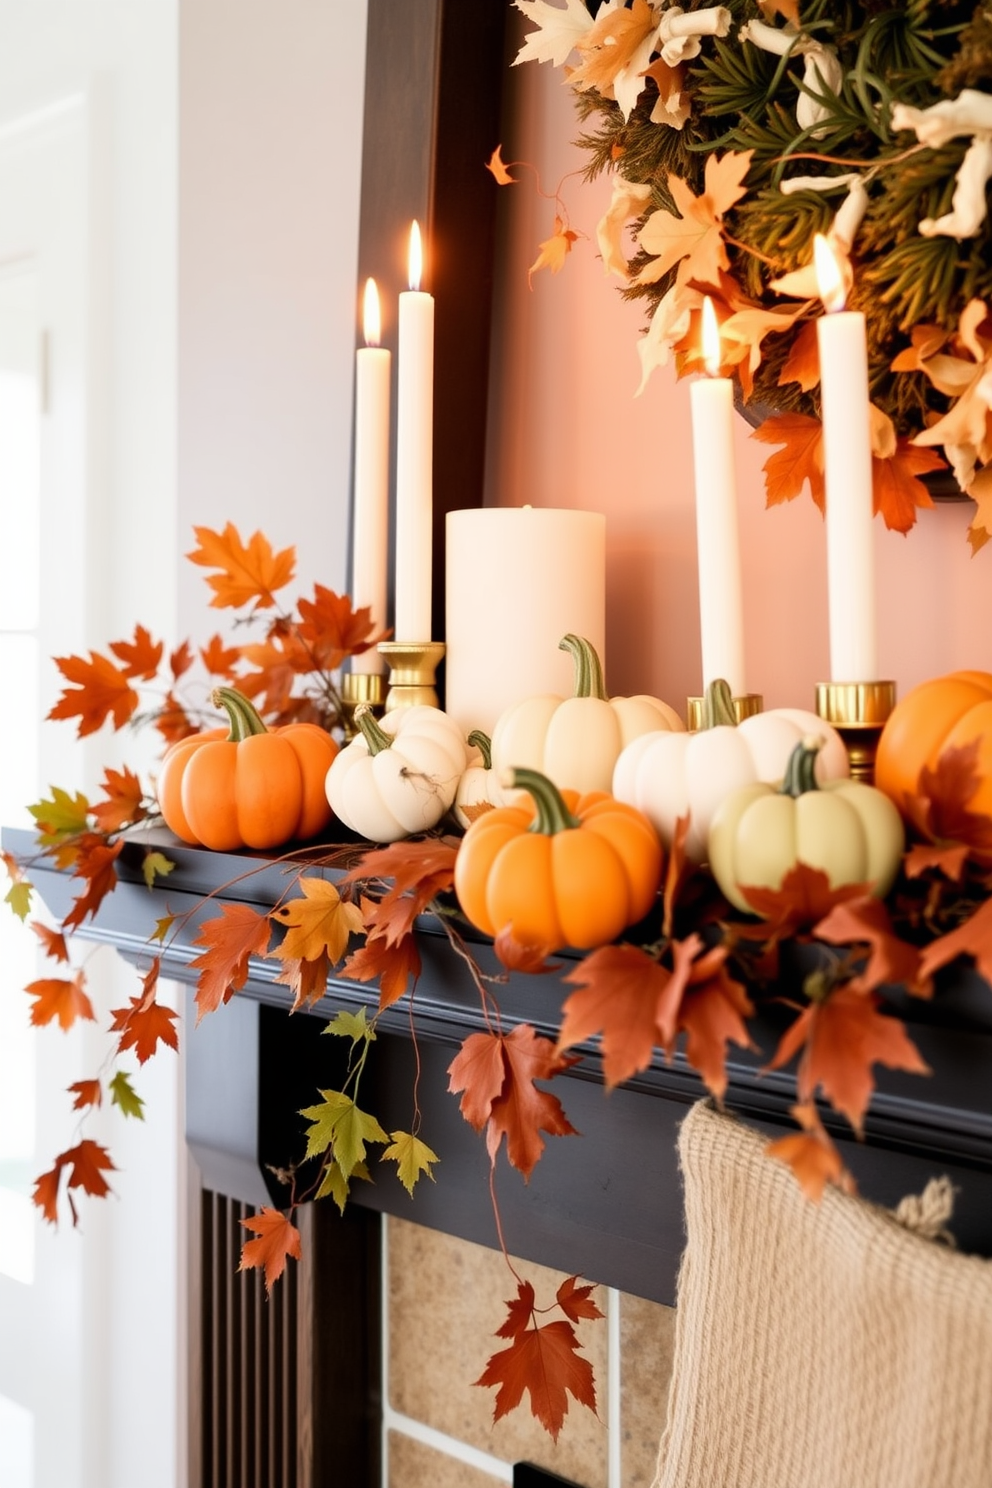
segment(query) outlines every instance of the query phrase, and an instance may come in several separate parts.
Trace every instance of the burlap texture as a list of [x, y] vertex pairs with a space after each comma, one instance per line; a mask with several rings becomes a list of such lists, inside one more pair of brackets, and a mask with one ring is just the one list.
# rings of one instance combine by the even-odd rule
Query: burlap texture
[[829, 1188], [818, 1206], [805, 1199], [787, 1167], [764, 1154], [764, 1136], [700, 1101], [683, 1121], [678, 1146], [684, 1178], [687, 1241], [679, 1276], [674, 1372], [654, 1488], [992, 1488], [992, 1264], [910, 1231], [888, 1211]]

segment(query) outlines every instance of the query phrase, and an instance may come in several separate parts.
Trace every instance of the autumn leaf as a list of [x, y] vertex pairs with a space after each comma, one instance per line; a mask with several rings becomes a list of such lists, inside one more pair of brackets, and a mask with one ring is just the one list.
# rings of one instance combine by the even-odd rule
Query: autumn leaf
[[476, 1033], [467, 1037], [448, 1069], [450, 1093], [464, 1092], [460, 1105], [461, 1113], [478, 1132], [485, 1128], [490, 1161], [494, 1163], [502, 1140], [506, 1136], [508, 1161], [528, 1178], [545, 1147], [540, 1131], [555, 1135], [577, 1134], [555, 1096], [537, 1088], [535, 1081], [551, 1079], [578, 1060], [560, 1055], [550, 1040], [537, 1035], [530, 1024], [520, 1024], [510, 1034]]
[[287, 929], [281, 944], [272, 951], [273, 957], [283, 961], [297, 959], [311, 962], [324, 955], [333, 966], [341, 960], [348, 946], [349, 936], [362, 932], [364, 919], [358, 906], [342, 899], [337, 888], [333, 883], [318, 877], [303, 875], [298, 881], [303, 897], [290, 900], [272, 912], [271, 920]]
[[[582, 61], [569, 72], [569, 85], [578, 90], [592, 89], [605, 95], [616, 89], [622, 75], [633, 66], [638, 75], [642, 75], [650, 60], [652, 38], [657, 30], [658, 19], [647, 0], [632, 0], [630, 7], [601, 8], [590, 31], [578, 44]], [[624, 118], [629, 116], [629, 108], [624, 107]]]
[[322, 1103], [303, 1109], [300, 1113], [312, 1123], [307, 1132], [306, 1159], [318, 1156], [333, 1146], [333, 1156], [345, 1177], [349, 1178], [359, 1163], [366, 1159], [366, 1142], [389, 1143], [389, 1138], [374, 1116], [359, 1109], [350, 1097], [341, 1092], [321, 1090]]
[[214, 592], [210, 602], [212, 607], [239, 607], [250, 604], [254, 610], [270, 608], [275, 604], [275, 593], [291, 581], [295, 573], [295, 548], [291, 547], [275, 554], [266, 536], [257, 530], [244, 545], [236, 527], [228, 521], [222, 534], [203, 526], [193, 527], [198, 547], [186, 555], [190, 562], [219, 571], [208, 576], [206, 582]]
[[847, 984], [834, 989], [824, 1000], [811, 1003], [795, 1020], [783, 1036], [768, 1068], [781, 1069], [795, 1054], [800, 1054], [795, 1086], [801, 1103], [812, 1102], [819, 1088], [834, 1107], [845, 1116], [859, 1135], [874, 1086], [872, 1067], [875, 1063], [923, 1075], [930, 1072], [898, 1017], [880, 1014], [878, 994], [858, 992]]
[[144, 626], [137, 624], [135, 628], [133, 640], [111, 642], [109, 648], [123, 665], [125, 676], [130, 679], [150, 681], [156, 678], [164, 650], [163, 642], [154, 642], [150, 634]]
[[[568, 996], [563, 1005], [557, 1047], [559, 1053], [600, 1034], [604, 1081], [610, 1090], [650, 1065], [654, 1048], [675, 1035], [677, 1003], [688, 980], [688, 964], [681, 964], [677, 977], [653, 957], [637, 947], [625, 944], [601, 947], [587, 955], [563, 981], [580, 989]], [[659, 1026], [659, 1015], [664, 1019], [665, 1037]], [[676, 1012], [669, 1012], [674, 1002]]]
[[689, 811], [676, 819], [668, 854], [663, 892], [663, 933], [666, 938], [672, 937], [675, 911], [681, 889], [692, 868], [685, 851], [691, 818]]
[[787, 872], [778, 889], [741, 886], [741, 893], [752, 909], [766, 921], [765, 934], [773, 937], [791, 936], [823, 920], [835, 905], [849, 900], [862, 898], [869, 893], [869, 884], [850, 884], [831, 889], [828, 875], [821, 870], [799, 862]]
[[214, 634], [206, 645], [200, 648], [199, 655], [206, 670], [211, 677], [218, 677], [230, 680], [240, 660], [240, 649], [226, 646], [219, 635]]
[[144, 1120], [143, 1106], [144, 1102], [136, 1093], [126, 1072], [118, 1070], [109, 1083], [108, 1087], [111, 1097], [111, 1103], [119, 1108], [126, 1117]]
[[140, 702], [139, 694], [131, 687], [126, 673], [107, 658], [95, 652], [90, 652], [90, 660], [76, 656], [54, 658], [55, 664], [71, 686], [63, 690], [59, 698], [46, 716], [50, 720], [78, 718], [77, 737], [82, 738], [98, 730], [108, 719], [112, 719], [115, 731], [121, 729], [133, 715]]
[[57, 1019], [61, 1028], [66, 1031], [79, 1019], [95, 1021], [95, 1015], [91, 1001], [85, 990], [85, 974], [80, 968], [72, 978], [44, 978], [30, 982], [24, 989], [35, 1001], [30, 1014], [30, 1021], [33, 1026], [44, 1026]]
[[301, 619], [297, 632], [313, 659], [310, 670], [334, 671], [345, 657], [361, 653], [385, 638], [385, 632], [376, 632], [370, 607], [366, 606], [354, 610], [350, 595], [337, 593], [320, 584], [314, 584], [314, 600], [300, 599], [297, 606]]
[[143, 792], [139, 778], [127, 766], [120, 770], [106, 768], [102, 785], [107, 799], [95, 803], [90, 810], [101, 832], [111, 834], [144, 818], [148, 814], [143, 807]]
[[698, 198], [684, 181], [670, 172], [667, 179], [669, 191], [679, 216], [660, 208], [649, 216], [638, 237], [639, 246], [653, 258], [637, 277], [637, 283], [656, 283], [678, 264], [680, 284], [693, 280], [708, 285], [718, 285], [721, 270], [729, 269], [729, 260], [722, 234], [722, 217], [745, 193], [743, 182], [749, 168], [753, 151], [736, 152], [730, 151], [718, 158], [714, 153], [707, 157], [704, 172], [704, 191]]
[[116, 1169], [106, 1148], [92, 1139], [83, 1139], [78, 1145], [60, 1155], [57, 1161], [70, 1170], [67, 1185], [68, 1189], [81, 1188], [87, 1194], [97, 1197], [103, 1197], [111, 1190], [102, 1173]]
[[759, 7], [766, 20], [772, 21], [775, 15], [781, 15], [787, 23], [797, 29], [800, 27], [799, 0], [758, 0]]
[[515, 180], [509, 173], [509, 169], [502, 159], [501, 152], [502, 147], [500, 143], [495, 149], [486, 163], [486, 169], [490, 171], [499, 185], [505, 185], [516, 184]]
[[368, 851], [344, 877], [343, 882], [360, 883], [378, 878], [389, 882], [390, 886], [379, 902], [367, 898], [362, 901], [366, 927], [372, 936], [381, 936], [388, 944], [395, 945], [411, 934], [417, 917], [425, 911], [435, 897], [453, 886], [457, 845], [445, 839], [431, 837], [418, 840], [406, 840]]
[[165, 877], [175, 869], [175, 863], [157, 850], [145, 851], [142, 860], [142, 876], [148, 889], [152, 889], [159, 878]]
[[32, 1202], [41, 1209], [44, 1220], [56, 1226], [58, 1219], [58, 1198], [63, 1164], [57, 1162], [54, 1167], [34, 1180]]
[[89, 803], [86, 796], [78, 792], [73, 797], [59, 787], [53, 787], [51, 797], [28, 806], [28, 810], [34, 819], [41, 844], [46, 847], [58, 846], [64, 839], [75, 837], [87, 829], [89, 818]]
[[169, 668], [173, 681], [177, 681], [192, 667], [194, 658], [192, 648], [188, 640], [183, 640], [180, 645], [171, 652], [169, 658]]
[[577, 1355], [579, 1344], [571, 1322], [560, 1319], [538, 1326], [535, 1319], [532, 1326], [524, 1320], [533, 1318], [534, 1292], [529, 1282], [518, 1282], [518, 1299], [508, 1304], [509, 1319], [497, 1332], [497, 1336], [512, 1338], [509, 1346], [491, 1356], [475, 1385], [497, 1389], [493, 1418], [494, 1423], [518, 1406], [526, 1389], [530, 1397], [532, 1412], [556, 1442], [568, 1411], [568, 1394], [595, 1412], [596, 1402], [593, 1372], [589, 1361]]
[[259, 1267], [263, 1268], [267, 1293], [283, 1274], [288, 1256], [300, 1261], [302, 1254], [301, 1237], [299, 1231], [287, 1216], [269, 1206], [263, 1206], [260, 1213], [240, 1220], [241, 1225], [255, 1233], [258, 1238], [246, 1241], [242, 1248], [239, 1271]]
[[[275, 978], [276, 983], [288, 985], [293, 993], [292, 1012], [303, 1006], [311, 1006], [320, 1001], [328, 989], [328, 980], [331, 964], [326, 952], [320, 952], [314, 959], [281, 956], [282, 968]], [[272, 956], [279, 956], [278, 950], [271, 953]]]
[[118, 882], [116, 861], [123, 847], [123, 838], [111, 843], [96, 833], [84, 835], [76, 845], [73, 876], [85, 880], [87, 886], [85, 891], [74, 899], [72, 906], [61, 922], [66, 931], [81, 925], [88, 916], [95, 916], [106, 896], [116, 888]]
[[178, 1051], [177, 1013], [169, 1007], [144, 997], [131, 998], [129, 1007], [112, 1010], [111, 1031], [121, 1033], [117, 1048], [119, 1054], [133, 1047], [141, 1065], [155, 1054], [160, 1043]]
[[769, 457], [762, 468], [765, 476], [766, 507], [771, 507], [799, 496], [807, 482], [813, 499], [822, 514], [825, 510], [825, 487], [822, 425], [819, 420], [807, 415], [785, 413], [770, 416], [750, 436], [760, 442], [785, 446]]
[[921, 953], [920, 963], [921, 975], [928, 977], [961, 956], [971, 957], [980, 975], [992, 986], [992, 899], [986, 899], [966, 921], [953, 930], [931, 942]]
[[813, 933], [819, 939], [838, 945], [867, 944], [871, 951], [864, 971], [849, 984], [855, 992], [869, 992], [885, 984], [902, 984], [914, 995], [928, 997], [933, 994], [929, 979], [920, 978], [920, 954], [916, 947], [900, 939], [893, 928], [887, 909], [882, 901], [870, 894], [835, 905], [824, 919], [815, 926]]
[[980, 760], [983, 740], [977, 737], [965, 744], [943, 749], [934, 767], [922, 766], [916, 791], [908, 800], [897, 804], [908, 813], [919, 830], [936, 844], [945, 845], [961, 844], [983, 856], [992, 855], [992, 819], [969, 808], [982, 783]]
[[745, 1020], [754, 1013], [754, 1007], [743, 985], [730, 975], [726, 967], [727, 947], [720, 945], [705, 952], [690, 964], [688, 983], [680, 1002], [678, 1017], [678, 1029], [686, 1034], [686, 1059], [700, 1075], [709, 1090], [718, 1101], [722, 1101], [727, 1086], [726, 1049], [731, 1042], [743, 1048], [754, 1048]]
[[534, 25], [535, 29], [527, 34], [513, 65], [529, 60], [548, 61], [557, 66], [561, 66], [592, 27], [592, 19], [584, 0], [565, 0], [564, 6], [548, 3], [548, 0], [515, 0], [516, 6]]
[[10, 879], [10, 886], [3, 901], [9, 904], [14, 914], [23, 922], [31, 911], [32, 886], [26, 877], [22, 868], [12, 854], [4, 851], [0, 854]]
[[549, 960], [558, 947], [522, 942], [514, 936], [512, 924], [499, 929], [494, 941], [494, 952], [501, 963], [507, 970], [530, 974], [549, 974], [559, 969], [561, 963]]
[[198, 1008], [197, 1022], [232, 997], [247, 981], [250, 955], [265, 956], [271, 933], [268, 917], [243, 904], [227, 904], [222, 907], [220, 915], [203, 923], [193, 944], [208, 947], [189, 964], [199, 971], [195, 1000]]
[[73, 1110], [78, 1110], [90, 1107], [100, 1107], [102, 1103], [102, 1088], [99, 1079], [85, 1079], [73, 1083], [67, 1088], [69, 1093], [74, 1094]]
[[396, 1161], [399, 1179], [412, 1198], [416, 1184], [423, 1173], [433, 1181], [432, 1165], [440, 1160], [428, 1146], [412, 1134], [396, 1131], [391, 1134], [391, 1143], [382, 1155], [384, 1161]]
[[932, 507], [934, 503], [928, 489], [918, 476], [946, 467], [946, 462], [934, 452], [916, 446], [907, 438], [899, 438], [893, 455], [887, 458], [872, 456], [873, 511], [881, 513], [887, 529], [907, 533], [916, 522], [918, 510]]
[[556, 214], [554, 221], [554, 231], [552, 236], [539, 244], [539, 254], [528, 270], [528, 283], [532, 287], [533, 274], [544, 268], [548, 268], [555, 275], [562, 269], [574, 242], [578, 239], [578, 234], [565, 226], [562, 218]]
[[578, 1285], [579, 1278], [574, 1275], [566, 1278], [560, 1285], [556, 1294], [557, 1303], [573, 1323], [584, 1319], [593, 1320], [603, 1318], [604, 1314], [595, 1301], [592, 1295], [595, 1289], [592, 1285]]
[[805, 1129], [802, 1133], [792, 1134], [769, 1142], [765, 1148], [766, 1154], [786, 1164], [791, 1170], [806, 1197], [815, 1203], [819, 1203], [828, 1182], [848, 1192], [854, 1192], [854, 1182], [842, 1160], [839, 1152], [823, 1126], [812, 1103], [792, 1107], [792, 1115]]
[[384, 936], [376, 936], [369, 934], [365, 944], [351, 954], [342, 969], [342, 975], [348, 979], [361, 982], [379, 981], [379, 1011], [383, 1010], [401, 999], [411, 984], [416, 984], [421, 970], [421, 960], [414, 936], [410, 934], [393, 944]]
[[354, 1045], [361, 1042], [368, 1043], [375, 1041], [377, 1036], [374, 1025], [369, 1022], [366, 1006], [361, 1006], [356, 1013], [346, 1009], [340, 1009], [333, 1019], [329, 1020], [322, 1031], [329, 1036], [348, 1038]]
[[199, 727], [193, 720], [182, 703], [173, 692], [169, 691], [154, 716], [154, 726], [167, 746], [199, 732]]
[[797, 382], [803, 391], [809, 391], [820, 383], [820, 376], [817, 319], [810, 319], [803, 324], [792, 339], [789, 353], [778, 379], [779, 387], [791, 382]]

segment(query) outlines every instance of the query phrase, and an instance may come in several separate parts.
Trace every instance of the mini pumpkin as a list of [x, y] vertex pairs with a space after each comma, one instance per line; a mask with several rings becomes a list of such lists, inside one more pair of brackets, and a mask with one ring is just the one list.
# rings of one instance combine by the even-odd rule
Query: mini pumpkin
[[934, 770], [943, 752], [977, 742], [978, 789], [967, 806], [975, 813], [992, 816], [992, 673], [964, 670], [923, 682], [910, 690], [895, 706], [880, 734], [874, 769], [874, 783], [891, 797], [907, 821], [925, 831], [926, 804], [917, 797], [921, 769]]
[[325, 789], [331, 808], [344, 824], [372, 842], [389, 843], [431, 828], [439, 822], [453, 803], [458, 783], [467, 765], [466, 744], [459, 725], [441, 709], [418, 705], [396, 708], [378, 721], [367, 705], [355, 710], [358, 733], [337, 755], [326, 774]]
[[213, 728], [179, 741], [166, 750], [157, 782], [158, 806], [167, 825], [181, 840], [219, 851], [232, 851], [242, 847], [265, 849], [315, 836], [330, 822], [332, 813], [324, 791], [324, 778], [340, 746], [318, 725], [298, 722], [269, 730], [250, 701], [235, 689], [221, 686], [212, 693], [212, 702], [228, 714], [229, 729]]
[[482, 810], [513, 804], [519, 800], [520, 793], [509, 790], [500, 783], [500, 775], [492, 765], [491, 740], [483, 730], [473, 730], [468, 736], [467, 742], [470, 749], [469, 762], [458, 784], [453, 807], [453, 814], [461, 827], [466, 830]]

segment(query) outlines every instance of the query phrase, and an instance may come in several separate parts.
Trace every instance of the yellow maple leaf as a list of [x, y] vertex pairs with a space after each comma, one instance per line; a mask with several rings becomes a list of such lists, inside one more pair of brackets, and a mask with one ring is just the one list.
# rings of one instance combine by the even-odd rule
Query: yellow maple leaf
[[362, 932], [363, 922], [359, 906], [342, 900], [335, 885], [325, 880], [313, 877], [304, 877], [299, 881], [304, 898], [291, 900], [273, 912], [271, 919], [286, 927], [287, 932], [281, 944], [271, 954], [284, 961], [293, 960], [314, 961], [325, 953], [332, 964], [337, 964], [346, 951], [350, 934]]
[[745, 193], [743, 182], [750, 165], [753, 151], [735, 152], [731, 151], [718, 158], [711, 154], [706, 161], [703, 192], [698, 198], [681, 179], [673, 174], [668, 175], [668, 187], [679, 215], [661, 209], [651, 214], [638, 237], [639, 244], [654, 259], [640, 273], [637, 283], [655, 283], [679, 263], [679, 283], [693, 281], [716, 285], [721, 271], [729, 268], [729, 261], [722, 235], [722, 217]]
[[499, 185], [515, 184], [515, 180], [509, 173], [508, 168], [502, 159], [501, 154], [502, 147], [500, 143], [495, 149], [486, 164], [486, 168], [491, 172]]
[[561, 218], [556, 215], [554, 235], [540, 244], [540, 253], [528, 270], [528, 282], [532, 283], [533, 274], [544, 267], [549, 268], [552, 273], [558, 273], [563, 266], [566, 258], [579, 234], [565, 227]]

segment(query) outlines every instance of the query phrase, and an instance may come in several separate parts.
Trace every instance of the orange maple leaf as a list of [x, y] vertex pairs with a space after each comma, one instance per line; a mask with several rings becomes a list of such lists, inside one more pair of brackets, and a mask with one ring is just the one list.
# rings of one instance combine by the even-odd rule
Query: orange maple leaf
[[254, 610], [270, 608], [275, 604], [275, 593], [291, 582], [295, 572], [295, 548], [291, 547], [275, 554], [266, 536], [257, 530], [244, 545], [237, 528], [229, 521], [221, 534], [203, 526], [194, 526], [198, 547], [186, 555], [191, 562], [220, 571], [207, 577], [207, 585], [215, 591], [209, 604], [214, 607], [239, 607], [250, 604]]
[[467, 1037], [448, 1069], [450, 1093], [464, 1092], [460, 1104], [461, 1113], [478, 1132], [485, 1127], [490, 1160], [494, 1163], [502, 1140], [506, 1136], [508, 1161], [528, 1178], [545, 1147], [540, 1131], [555, 1135], [577, 1134], [556, 1097], [537, 1088], [534, 1081], [550, 1079], [578, 1061], [560, 1055], [550, 1040], [537, 1035], [530, 1024], [520, 1024], [510, 1034], [476, 1033]]
[[553, 946], [529, 943], [518, 940], [514, 934], [512, 924], [499, 929], [494, 941], [494, 952], [506, 970], [532, 974], [548, 974], [558, 969], [561, 963], [549, 960], [557, 948]]
[[917, 878], [929, 870], [936, 869], [953, 882], [960, 883], [971, 854], [970, 848], [963, 844], [945, 844], [915, 843], [904, 855], [904, 869], [908, 879]]
[[561, 1052], [600, 1034], [604, 1080], [609, 1090], [651, 1064], [653, 1049], [675, 1037], [679, 1001], [688, 982], [690, 957], [683, 957], [675, 974], [639, 947], [623, 944], [601, 947], [587, 955], [563, 980], [581, 989], [569, 995], [563, 1005], [557, 1047]]
[[30, 927], [39, 939], [46, 955], [57, 962], [68, 963], [69, 959], [68, 948], [64, 934], [59, 930], [54, 930], [38, 921], [32, 921]]
[[933, 994], [930, 980], [920, 977], [920, 954], [917, 948], [902, 940], [896, 935], [884, 903], [872, 895], [865, 895], [834, 906], [826, 917], [815, 926], [813, 934], [818, 938], [839, 945], [866, 943], [870, 948], [870, 954], [863, 972], [849, 983], [853, 990], [861, 992], [871, 991], [885, 984], [903, 984], [914, 996], [929, 997]]
[[102, 1106], [102, 1087], [99, 1079], [85, 1079], [73, 1083], [66, 1089], [75, 1096], [72, 1109], [77, 1110], [92, 1106], [97, 1107]]
[[121, 771], [107, 767], [104, 774], [103, 787], [107, 798], [92, 805], [91, 812], [101, 831], [111, 834], [146, 817], [148, 813], [143, 806], [143, 792], [140, 780], [126, 765]]
[[475, 1385], [497, 1389], [493, 1418], [496, 1422], [519, 1405], [525, 1390], [529, 1393], [532, 1412], [556, 1442], [568, 1410], [568, 1394], [595, 1412], [596, 1400], [593, 1372], [589, 1361], [577, 1355], [579, 1344], [571, 1322], [559, 1319], [539, 1326], [534, 1317], [534, 1292], [529, 1282], [519, 1282], [518, 1297], [508, 1304], [508, 1320], [497, 1332], [497, 1337], [509, 1337], [512, 1341], [508, 1347], [492, 1355]]
[[812, 1103], [818, 1088], [836, 1109], [845, 1115], [859, 1135], [874, 1086], [872, 1066], [876, 1063], [922, 1075], [930, 1072], [899, 1019], [879, 1013], [880, 1001], [876, 993], [860, 993], [847, 984], [834, 989], [823, 1001], [811, 1003], [795, 1020], [783, 1036], [768, 1069], [782, 1068], [795, 1054], [800, 1053], [796, 1082], [800, 1103]]
[[528, 269], [528, 281], [531, 288], [534, 274], [544, 268], [550, 269], [551, 273], [556, 274], [562, 269], [573, 244], [578, 239], [578, 234], [565, 226], [562, 218], [556, 214], [554, 221], [554, 231], [552, 236], [540, 243], [538, 256]]
[[258, 1238], [246, 1241], [242, 1248], [239, 1270], [264, 1267], [265, 1285], [267, 1293], [283, 1273], [288, 1256], [300, 1261], [302, 1253], [300, 1232], [285, 1214], [268, 1206], [263, 1206], [260, 1213], [241, 1220], [243, 1226], [257, 1234]]
[[797, 382], [803, 391], [808, 391], [820, 384], [820, 376], [817, 319], [813, 318], [804, 323], [793, 338], [789, 353], [778, 379], [779, 387], [791, 382]]
[[515, 184], [515, 180], [509, 173], [509, 169], [502, 159], [501, 152], [502, 147], [499, 143], [486, 163], [486, 169], [490, 171], [499, 185]]
[[201, 660], [209, 675], [230, 679], [240, 659], [240, 649], [226, 646], [219, 635], [214, 634], [205, 647], [201, 647], [199, 653]]
[[961, 956], [971, 956], [980, 975], [992, 986], [992, 899], [986, 899], [962, 925], [933, 941], [922, 951], [920, 961], [921, 975], [929, 976]]
[[992, 856], [992, 819], [969, 808], [983, 781], [980, 759], [983, 742], [982, 737], [976, 737], [965, 744], [943, 749], [934, 767], [923, 766], [919, 774], [916, 792], [900, 805], [919, 830], [931, 841], [942, 846], [962, 845], [983, 861]]
[[106, 896], [116, 888], [118, 882], [116, 860], [123, 848], [123, 838], [109, 844], [105, 838], [95, 833], [87, 833], [77, 842], [74, 858], [73, 877], [83, 879], [88, 884], [85, 892], [74, 899], [72, 906], [63, 919], [63, 931], [80, 926], [88, 915], [95, 915]]
[[411, 983], [416, 985], [421, 969], [421, 960], [413, 933], [394, 941], [384, 935], [369, 933], [364, 945], [351, 954], [342, 969], [342, 975], [349, 979], [364, 982], [379, 981], [379, 1011], [383, 1010], [398, 1001], [406, 992]]
[[381, 878], [391, 884], [380, 900], [363, 899], [366, 927], [370, 934], [384, 938], [389, 945], [396, 945], [412, 932], [417, 917], [425, 911], [436, 895], [453, 887], [457, 845], [440, 837], [416, 840], [406, 840], [368, 851], [341, 881], [359, 883]]
[[331, 964], [326, 952], [321, 952], [314, 959], [280, 956], [282, 968], [274, 980], [278, 983], [287, 985], [293, 990], [293, 1002], [290, 1011], [297, 1011], [301, 1006], [316, 1004], [328, 990], [328, 978]]
[[819, 420], [807, 415], [787, 413], [770, 416], [750, 436], [761, 442], [785, 446], [769, 457], [762, 468], [765, 476], [766, 506], [770, 507], [798, 497], [808, 482], [812, 499], [822, 513], [825, 509], [825, 488], [822, 425]]
[[556, 1293], [556, 1301], [570, 1320], [576, 1322], [585, 1319], [593, 1320], [603, 1318], [604, 1314], [593, 1298], [594, 1285], [587, 1285], [578, 1286], [578, 1276], [572, 1275], [563, 1280]]
[[651, 213], [637, 237], [640, 246], [652, 259], [637, 276], [636, 283], [656, 283], [679, 264], [678, 283], [685, 284], [692, 280], [711, 286], [719, 285], [721, 272], [729, 269], [729, 260], [722, 234], [722, 217], [745, 193], [744, 182], [754, 151], [729, 152], [719, 157], [709, 154], [704, 169], [704, 191], [698, 198], [680, 177], [670, 173], [666, 181], [678, 215], [662, 208]]
[[95, 1015], [91, 1001], [85, 990], [85, 974], [80, 968], [72, 978], [45, 978], [32, 981], [24, 989], [35, 1001], [30, 1014], [30, 1021], [33, 1026], [44, 1026], [57, 1019], [61, 1028], [66, 1031], [79, 1019], [94, 1021]]
[[346, 656], [362, 653], [385, 638], [386, 632], [376, 632], [369, 606], [353, 609], [350, 596], [339, 594], [319, 584], [314, 584], [314, 600], [300, 599], [297, 607], [302, 621], [298, 628], [300, 637], [316, 661], [311, 669], [334, 670]]
[[612, 87], [619, 73], [633, 62], [642, 45], [657, 27], [658, 19], [647, 0], [633, 0], [630, 8], [602, 9], [591, 28], [578, 46], [583, 60], [569, 71], [568, 78], [570, 87], [581, 90], [591, 89], [606, 94]]
[[359, 906], [342, 899], [336, 885], [321, 878], [303, 875], [298, 879], [302, 897], [290, 900], [272, 912], [271, 919], [287, 930], [280, 945], [271, 953], [278, 960], [313, 960], [324, 954], [333, 965], [341, 960], [347, 948], [350, 936], [363, 929], [363, 918]]
[[816, 1203], [820, 1201], [827, 1183], [831, 1183], [849, 1193], [854, 1191], [854, 1181], [844, 1164], [836, 1147], [823, 1126], [812, 1103], [792, 1107], [792, 1116], [806, 1129], [801, 1133], [789, 1135], [766, 1144], [766, 1154], [783, 1162], [790, 1168], [806, 1197]]
[[828, 875], [823, 871], [800, 862], [787, 872], [778, 889], [741, 886], [741, 893], [755, 912], [766, 921], [762, 935], [776, 937], [793, 935], [824, 919], [836, 904], [866, 896], [870, 890], [867, 884], [847, 885], [831, 888]]
[[188, 640], [183, 640], [180, 645], [170, 653], [169, 666], [173, 680], [178, 681], [189, 669], [193, 663], [193, 654], [191, 646]]
[[79, 1144], [60, 1155], [56, 1162], [70, 1169], [67, 1185], [69, 1189], [81, 1187], [88, 1195], [102, 1197], [111, 1190], [103, 1175], [104, 1171], [116, 1169], [105, 1147], [91, 1139], [83, 1139]]
[[51, 720], [78, 718], [77, 736], [81, 738], [96, 731], [111, 717], [115, 731], [121, 729], [133, 715], [140, 702], [139, 694], [131, 687], [126, 674], [109, 659], [95, 652], [90, 652], [90, 659], [74, 656], [53, 658], [57, 667], [68, 682], [76, 685], [65, 689], [46, 716]]
[[727, 1086], [726, 1057], [727, 1044], [732, 1042], [742, 1048], [753, 1048], [745, 1019], [753, 1014], [754, 1008], [743, 985], [731, 976], [726, 967], [727, 947], [719, 945], [703, 953], [690, 967], [689, 983], [680, 1001], [678, 1026], [686, 1035], [686, 1057], [717, 1101], [722, 1101]]
[[155, 727], [162, 737], [167, 746], [200, 731], [197, 725], [192, 719], [183, 704], [175, 694], [170, 690], [166, 695], [154, 718]]
[[189, 964], [199, 970], [195, 1000], [198, 1008], [197, 1021], [231, 998], [245, 983], [248, 976], [250, 955], [265, 956], [271, 933], [268, 915], [260, 914], [245, 904], [225, 904], [218, 915], [203, 923], [193, 943], [208, 948]]
[[135, 628], [133, 641], [111, 641], [109, 649], [124, 665], [124, 674], [128, 679], [155, 680], [165, 647], [161, 641], [155, 642], [145, 627], [139, 624]]
[[923, 474], [945, 468], [947, 463], [934, 451], [916, 446], [907, 438], [899, 438], [893, 455], [884, 458], [872, 453], [873, 511], [881, 514], [887, 529], [907, 533], [916, 522], [918, 509], [930, 508], [935, 504], [926, 486], [918, 477]]
[[174, 1010], [154, 1000], [149, 1001], [146, 997], [131, 998], [128, 1007], [111, 1010], [111, 1031], [122, 1033], [117, 1048], [120, 1054], [133, 1046], [141, 1065], [153, 1056], [160, 1042], [178, 1051], [178, 1034], [175, 1024], [179, 1016]]
[[39, 1207], [46, 1222], [56, 1225], [58, 1218], [58, 1199], [62, 1168], [61, 1162], [57, 1162], [55, 1166], [34, 1180], [32, 1202]]

